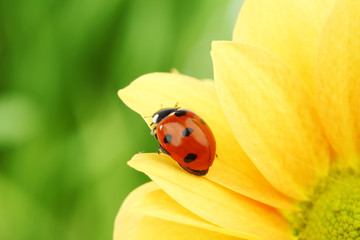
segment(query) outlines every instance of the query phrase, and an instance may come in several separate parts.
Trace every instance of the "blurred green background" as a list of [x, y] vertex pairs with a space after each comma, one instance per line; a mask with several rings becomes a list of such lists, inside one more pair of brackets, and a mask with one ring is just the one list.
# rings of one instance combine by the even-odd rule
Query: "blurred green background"
[[116, 95], [118, 89], [122, 88], [142, 74], [158, 71], [169, 71], [173, 67], [186, 74], [201, 78], [212, 78], [212, 65], [209, 53], [211, 40], [230, 40], [233, 26], [242, 1], [219, 0], [61, 0], [0, 0], [0, 240], [45, 239], [111, 239], [114, 219], [123, 200], [132, 189], [148, 180], [144, 175], [130, 168], [126, 163], [135, 152], [157, 152], [156, 143], [142, 119], [123, 104]]

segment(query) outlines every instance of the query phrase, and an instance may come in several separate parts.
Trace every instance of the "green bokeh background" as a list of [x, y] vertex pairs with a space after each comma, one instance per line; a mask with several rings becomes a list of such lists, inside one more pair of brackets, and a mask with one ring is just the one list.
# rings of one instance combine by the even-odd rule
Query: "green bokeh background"
[[212, 65], [209, 53], [211, 40], [230, 40], [233, 26], [242, 1], [231, 0], [151, 0], [0, 0], [0, 240], [45, 239], [111, 239], [114, 219], [123, 200], [132, 189], [149, 180], [144, 175], [130, 168], [126, 163], [134, 153], [157, 151], [155, 140], [150, 136], [148, 128], [140, 117], [125, 106], [117, 97], [117, 90], [124, 87], [142, 74], [158, 71], [168, 72], [173, 66], [183, 73], [200, 78], [212, 78]]

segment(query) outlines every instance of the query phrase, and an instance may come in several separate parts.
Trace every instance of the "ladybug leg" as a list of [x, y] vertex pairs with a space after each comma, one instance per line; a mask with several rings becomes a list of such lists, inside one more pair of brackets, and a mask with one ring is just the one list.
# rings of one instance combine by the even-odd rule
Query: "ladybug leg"
[[166, 150], [160, 145], [159, 144], [158, 150], [158, 154], [163, 153], [169, 155], [171, 154]]
[[[157, 131], [156, 132], [156, 127], [155, 127], [151, 130], [150, 134], [154, 136], [155, 136], [156, 140], [157, 139], [156, 135]], [[151, 123], [150, 127], [152, 125]]]

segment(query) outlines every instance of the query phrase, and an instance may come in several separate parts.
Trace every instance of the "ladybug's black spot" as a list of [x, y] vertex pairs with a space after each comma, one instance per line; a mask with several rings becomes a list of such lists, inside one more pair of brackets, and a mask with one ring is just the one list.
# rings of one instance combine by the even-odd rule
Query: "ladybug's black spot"
[[180, 109], [182, 110], [178, 110], [173, 114], [178, 117], [183, 116], [185, 116], [187, 112], [186, 110]]
[[185, 128], [183, 132], [182, 133], [183, 136], [186, 137], [190, 135], [193, 131], [193, 129], [191, 128]]
[[197, 155], [192, 153], [190, 153], [184, 158], [184, 162], [187, 163], [189, 163], [193, 161], [197, 158]]
[[164, 139], [164, 143], [170, 143], [172, 138], [173, 137], [169, 134], [166, 134]]

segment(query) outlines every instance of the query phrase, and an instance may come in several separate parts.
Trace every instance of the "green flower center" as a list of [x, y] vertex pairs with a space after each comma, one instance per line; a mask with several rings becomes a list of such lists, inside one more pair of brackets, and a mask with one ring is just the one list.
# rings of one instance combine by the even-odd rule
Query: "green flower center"
[[297, 220], [295, 229], [300, 240], [320, 240], [347, 239], [360, 240], [360, 176], [355, 174], [347, 174], [349, 173], [334, 177], [329, 177], [319, 185], [315, 191], [314, 196], [311, 202], [306, 202], [301, 205], [301, 211], [297, 213], [297, 216], [294, 216]]

